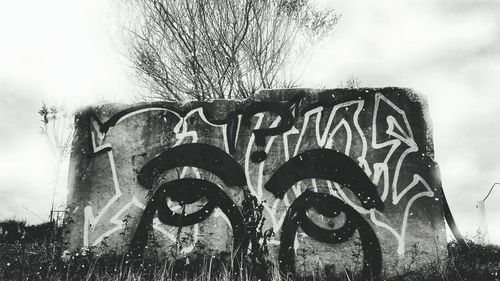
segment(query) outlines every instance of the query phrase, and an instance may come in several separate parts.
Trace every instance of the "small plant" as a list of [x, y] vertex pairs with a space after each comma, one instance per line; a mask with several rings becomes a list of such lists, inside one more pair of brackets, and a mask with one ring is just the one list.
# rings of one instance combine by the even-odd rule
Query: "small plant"
[[[43, 280], [51, 281], [74, 280], [91, 280], [100, 281], [108, 280], [123, 281], [148, 280], [157, 281], [161, 280], [184, 281], [192, 280], [201, 281], [230, 281], [238, 279], [242, 281], [291, 281], [281, 276], [276, 265], [265, 262], [269, 259], [267, 244], [271, 231], [263, 231], [262, 205], [254, 198], [248, 197], [245, 204], [252, 204], [256, 207], [246, 220], [248, 226], [258, 226], [254, 232], [247, 232], [251, 241], [249, 259], [240, 261], [238, 269], [231, 268], [226, 259], [208, 251], [202, 251], [203, 244], [195, 243], [195, 251], [207, 253], [198, 257], [198, 261], [186, 259], [175, 260], [170, 257], [162, 258], [153, 253], [143, 257], [133, 266], [117, 253], [110, 253], [101, 256], [90, 249], [71, 254], [66, 261], [60, 259], [61, 253], [46, 253], [46, 249], [62, 249], [60, 241], [47, 239], [42, 230], [53, 228], [44, 224], [32, 226], [22, 222], [8, 221], [0, 222], [0, 280]], [[384, 277], [383, 280], [392, 281], [477, 281], [495, 281], [499, 280], [500, 250], [498, 246], [480, 244], [469, 239], [466, 246], [453, 242], [448, 243], [448, 255], [439, 258], [445, 263], [444, 267], [431, 263], [426, 264], [418, 244], [412, 247], [410, 262], [398, 276]], [[333, 265], [324, 262], [325, 272], [321, 272], [316, 269], [308, 268], [311, 277], [296, 278], [297, 281], [315, 280], [331, 280], [354, 281], [363, 280], [355, 273], [359, 271], [354, 263], [354, 269], [347, 268], [338, 276], [334, 275]], [[160, 247], [153, 234], [147, 246], [148, 251], [156, 252]], [[361, 258], [362, 253], [355, 247], [350, 255], [345, 255], [354, 261]], [[180, 264], [184, 267], [181, 272], [173, 269]], [[14, 240], [6, 240], [6, 235], [18, 237]], [[15, 236], [11, 234], [18, 231], [18, 225], [21, 233], [27, 233]], [[61, 231], [60, 226], [56, 226], [57, 233]], [[388, 272], [395, 268], [387, 268]], [[187, 242], [191, 242], [188, 235]]]
[[253, 272], [255, 272], [255, 277], [261, 280], [266, 280], [270, 274], [270, 267], [267, 262], [266, 258], [269, 254], [268, 243], [269, 239], [274, 235], [273, 228], [263, 230], [265, 219], [263, 216], [263, 211], [264, 207], [262, 202], [259, 202], [257, 198], [248, 191], [244, 189], [244, 199], [242, 203], [244, 212], [243, 215], [245, 228], [250, 242], [248, 255]]

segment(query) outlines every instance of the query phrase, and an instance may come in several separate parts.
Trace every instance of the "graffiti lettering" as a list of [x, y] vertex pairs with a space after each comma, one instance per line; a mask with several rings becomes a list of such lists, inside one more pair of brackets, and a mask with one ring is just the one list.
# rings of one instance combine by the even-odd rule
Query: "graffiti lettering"
[[265, 160], [267, 156], [265, 151], [262, 150], [266, 143], [266, 136], [274, 136], [279, 135], [288, 131], [292, 128], [294, 121], [294, 115], [290, 110], [291, 105], [296, 108], [295, 113], [296, 117], [298, 114], [298, 105], [305, 94], [300, 94], [295, 96], [288, 102], [283, 104], [275, 102], [258, 102], [250, 104], [245, 110], [242, 115], [242, 121], [244, 126], [248, 128], [251, 126], [250, 118], [257, 113], [269, 112], [279, 115], [279, 122], [275, 127], [264, 129], [254, 129], [253, 132], [255, 136], [255, 144], [261, 149], [251, 154], [250, 158], [255, 163], [259, 163]]
[[[277, 235], [268, 242], [279, 251], [280, 269], [294, 275], [295, 251], [314, 240], [334, 245], [348, 241], [356, 232], [361, 239], [364, 261], [363, 273], [366, 278], [379, 278], [382, 268], [382, 249], [395, 249], [396, 258], [404, 257], [409, 242], [420, 239], [408, 229], [417, 227], [429, 239], [446, 240], [441, 232], [443, 213], [442, 193], [425, 113], [425, 106], [406, 90], [388, 88], [377, 90], [328, 90], [306, 95], [305, 91], [275, 94], [244, 101], [220, 101], [180, 104], [157, 102], [128, 107], [110, 107], [104, 111], [91, 110], [87, 113], [88, 123], [78, 131], [80, 142], [88, 137], [88, 151], [75, 146], [71, 158], [80, 159], [87, 156], [90, 160], [75, 175], [72, 194], [69, 201], [77, 218], [73, 233], [81, 233], [81, 237], [75, 240], [82, 246], [97, 247], [106, 239], [113, 240], [123, 228], [122, 217], [129, 215], [136, 222], [129, 236], [132, 253], [141, 254], [147, 242], [149, 230], [158, 231], [165, 238], [165, 243], [177, 243], [176, 228], [191, 226], [201, 240], [211, 235], [203, 225], [210, 218], [226, 225], [218, 231], [232, 231], [233, 254], [245, 254], [247, 245], [241, 201], [243, 191], [256, 197], [263, 207], [267, 230], [272, 228]], [[306, 214], [311, 209], [325, 217], [337, 218], [341, 212], [346, 218], [343, 227], [336, 229], [327, 229], [315, 224]], [[183, 206], [204, 202], [195, 212], [185, 213]], [[305, 234], [308, 238], [299, 242], [296, 237]], [[195, 247], [189, 247], [182, 251], [188, 255]], [[176, 202], [180, 207], [174, 208], [166, 202]]]

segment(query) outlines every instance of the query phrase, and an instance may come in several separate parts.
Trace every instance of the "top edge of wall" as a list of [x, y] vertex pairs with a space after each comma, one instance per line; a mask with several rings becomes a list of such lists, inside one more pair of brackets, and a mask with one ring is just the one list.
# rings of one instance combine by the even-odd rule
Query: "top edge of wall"
[[192, 107], [197, 105], [221, 102], [227, 102], [242, 103], [254, 101], [262, 101], [273, 96], [275, 100], [285, 100], [298, 93], [305, 92], [308, 97], [315, 97], [324, 92], [341, 93], [359, 93], [374, 94], [378, 92], [381, 92], [386, 95], [394, 95], [405, 94], [411, 102], [417, 102], [422, 104], [425, 109], [427, 109], [427, 100], [424, 94], [411, 88], [391, 87], [372, 88], [368, 87], [363, 87], [361, 88], [326, 88], [322, 89], [308, 88], [288, 88], [266, 89], [261, 89], [254, 95], [244, 99], [215, 99], [204, 101], [189, 100], [177, 102], [171, 101], [161, 101], [161, 100], [142, 102], [130, 103], [119, 103], [109, 102], [97, 103], [84, 106], [76, 110], [76, 113], [105, 107], [112, 108], [117, 111], [125, 109], [132, 106], [141, 105], [170, 104], [177, 107], [184, 108]]

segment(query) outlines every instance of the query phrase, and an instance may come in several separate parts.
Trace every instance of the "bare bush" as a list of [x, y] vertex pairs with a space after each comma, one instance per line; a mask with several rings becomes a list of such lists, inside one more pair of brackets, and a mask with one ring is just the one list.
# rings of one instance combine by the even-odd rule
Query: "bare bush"
[[287, 68], [292, 60], [298, 57], [306, 44], [311, 47], [330, 32], [339, 19], [339, 15], [332, 10], [318, 10], [307, 0], [189, 0], [131, 0], [127, 6], [134, 19], [127, 21], [125, 36], [127, 55], [138, 75], [140, 82], [149, 88], [149, 93], [144, 98], [177, 101], [188, 99], [200, 100], [234, 98], [245, 98], [254, 94], [258, 89], [297, 86], [298, 76], [287, 74]]

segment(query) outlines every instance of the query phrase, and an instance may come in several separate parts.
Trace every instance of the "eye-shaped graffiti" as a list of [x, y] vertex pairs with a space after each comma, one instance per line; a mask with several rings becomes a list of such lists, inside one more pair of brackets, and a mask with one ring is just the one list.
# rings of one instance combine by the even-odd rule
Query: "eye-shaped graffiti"
[[[281, 235], [281, 245], [279, 255], [279, 259], [280, 271], [288, 275], [295, 275], [295, 255], [294, 242], [298, 226], [308, 235], [318, 241], [331, 244], [339, 244], [347, 241], [352, 238], [356, 229], [359, 233], [364, 259], [362, 272], [363, 280], [380, 280], [382, 271], [382, 255], [379, 242], [375, 233], [367, 221], [355, 210], [343, 201], [332, 195], [317, 193], [307, 190], [292, 203], [287, 212]], [[346, 217], [342, 227], [335, 229], [325, 229], [315, 224], [307, 215], [307, 211], [312, 208], [323, 216], [331, 218], [336, 217], [343, 213]]]
[[277, 197], [283, 197], [286, 192], [295, 183], [307, 179], [321, 179], [333, 181], [348, 188], [361, 199], [361, 203], [364, 208], [368, 210], [374, 208], [383, 212], [384, 205], [376, 191], [377, 187], [373, 184], [361, 168], [350, 158], [344, 154], [333, 150], [323, 149], [313, 149], [300, 154], [289, 160], [274, 173], [264, 187]]
[[[219, 208], [229, 220], [233, 231], [233, 241], [234, 256], [239, 257], [246, 247], [248, 243], [245, 235], [242, 212], [226, 193], [216, 185], [206, 180], [191, 178], [184, 178], [165, 183], [155, 190], [152, 197], [147, 204], [132, 240], [130, 252], [135, 256], [142, 254], [148, 238], [148, 231], [152, 225], [156, 212], [161, 223], [176, 227], [180, 227], [194, 225], [205, 220], [213, 213], [215, 208]], [[215, 147], [204, 144], [184, 144], [168, 150], [154, 158], [143, 167], [138, 176], [139, 184], [148, 189], [153, 189], [155, 180], [158, 181], [160, 176], [165, 172], [172, 169], [185, 166], [201, 168], [214, 174], [221, 179], [229, 186], [235, 186], [246, 189], [244, 173], [236, 162], [225, 152]], [[194, 203], [203, 197], [209, 200], [198, 210], [190, 214], [180, 214], [170, 209], [167, 203], [167, 199], [178, 202], [183, 205]]]
[[[247, 243], [245, 236], [242, 212], [230, 198], [216, 185], [210, 182], [204, 180], [184, 178], [166, 183], [156, 190], [150, 202], [147, 204], [131, 243], [131, 252], [134, 257], [139, 257], [147, 243], [148, 231], [152, 225], [156, 212], [161, 223], [176, 227], [191, 226], [203, 221], [213, 214], [215, 208], [219, 208], [228, 218], [232, 226], [234, 240], [233, 249], [235, 249], [234, 256], [238, 257], [246, 247]], [[182, 213], [180, 214], [169, 208], [166, 202], [168, 198], [181, 204], [190, 204], [195, 202], [204, 197], [209, 200], [197, 211], [190, 214]]]
[[[362, 245], [364, 260], [363, 276], [365, 280], [379, 280], [381, 272], [381, 253], [379, 241], [371, 227], [359, 213], [343, 201], [332, 195], [316, 193], [307, 190], [292, 202], [287, 212], [281, 232], [281, 240], [279, 256], [280, 271], [294, 275], [295, 268], [294, 257], [294, 242], [299, 225], [305, 233], [316, 240], [326, 243], [337, 244], [345, 242], [351, 238], [356, 230], [358, 230]], [[291, 159], [278, 169], [266, 184], [266, 189], [278, 197], [282, 197], [293, 184], [304, 179], [316, 178], [334, 181], [351, 190], [360, 199], [362, 206], [366, 209], [376, 209], [383, 212], [384, 205], [376, 191], [376, 188], [363, 171], [352, 159], [341, 153], [332, 150], [322, 149], [315, 149], [303, 153]], [[344, 224], [341, 228], [332, 230], [322, 228], [309, 219], [306, 214], [310, 208], [314, 208], [321, 215], [332, 218], [344, 213], [346, 217]]]
[[[425, 241], [437, 241], [443, 252], [446, 239], [444, 232], [443, 211], [446, 207], [436, 164], [433, 159], [432, 140], [424, 101], [415, 94], [401, 89], [381, 89], [337, 90], [314, 91], [296, 90], [267, 91], [247, 100], [179, 104], [160, 102], [141, 104], [135, 106], [111, 105], [87, 110], [77, 116], [77, 137], [73, 142], [71, 188], [68, 203], [74, 222], [66, 239], [72, 247], [99, 247], [103, 243], [115, 245], [122, 243], [124, 235], [131, 242], [129, 250], [138, 255], [143, 251], [148, 239], [148, 231], [154, 231], [166, 244], [178, 242], [175, 229], [192, 225], [194, 240], [221, 248], [231, 244], [235, 254], [245, 255], [248, 245], [242, 207], [242, 193], [251, 194], [263, 205], [264, 229], [273, 229], [276, 236], [270, 238], [270, 257], [283, 271], [294, 274], [300, 262], [302, 269], [321, 264], [342, 254], [334, 250], [349, 244], [350, 238], [357, 233], [361, 241], [364, 262], [363, 273], [366, 278], [378, 278], [383, 267], [391, 267], [391, 261], [403, 266], [409, 250], [415, 244], [423, 245], [425, 253], [436, 253]], [[344, 227], [328, 229], [315, 224], [307, 215], [311, 210], [326, 218], [345, 217]], [[200, 208], [191, 213], [179, 212], [179, 206], [191, 205], [195, 202], [204, 202]], [[317, 253], [318, 258], [304, 258], [296, 254], [300, 252]], [[195, 251], [193, 246], [182, 250], [186, 256]], [[131, 217], [132, 226], [125, 227], [123, 220]], [[175, 202], [179, 205], [174, 209], [169, 202]], [[340, 259], [334, 258], [331, 263], [337, 264]], [[425, 258], [432, 260], [435, 256], [430, 254]]]

